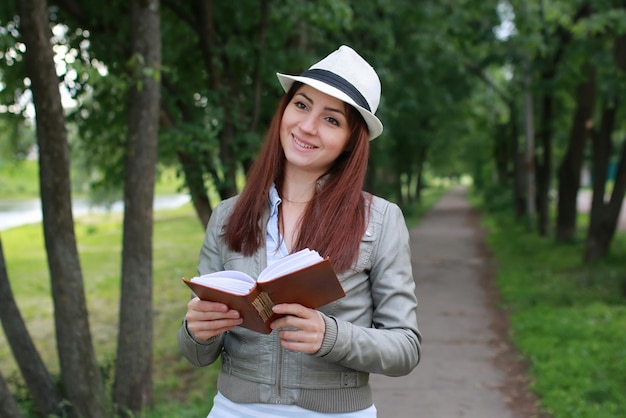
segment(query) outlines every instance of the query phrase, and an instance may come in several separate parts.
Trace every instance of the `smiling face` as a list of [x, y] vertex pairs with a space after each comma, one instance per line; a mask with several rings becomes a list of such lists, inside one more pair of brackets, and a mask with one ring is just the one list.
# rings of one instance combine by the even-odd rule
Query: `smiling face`
[[310, 86], [303, 84], [296, 92], [284, 111], [280, 127], [280, 141], [286, 157], [286, 170], [296, 169], [306, 171], [319, 176], [325, 174], [344, 149], [349, 139], [350, 131], [347, 120], [346, 104], [342, 101], [319, 91]]

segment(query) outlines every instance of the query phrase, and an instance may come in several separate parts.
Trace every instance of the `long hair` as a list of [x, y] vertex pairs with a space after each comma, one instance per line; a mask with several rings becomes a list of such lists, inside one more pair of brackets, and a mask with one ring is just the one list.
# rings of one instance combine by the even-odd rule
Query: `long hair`
[[[366, 173], [369, 151], [369, 141], [367, 127], [361, 115], [351, 106], [346, 104], [347, 118], [350, 133], [346, 148], [320, 180], [313, 199], [308, 203], [304, 213], [297, 241], [293, 247], [293, 252], [307, 247], [317, 251], [323, 256], [328, 256], [337, 272], [344, 272], [356, 262], [361, 238], [365, 230], [367, 211], [362, 190]], [[249, 171], [246, 184], [226, 225], [225, 242], [231, 250], [250, 256], [261, 247], [265, 245], [264, 226], [261, 221], [267, 209], [269, 190], [273, 182], [280, 193], [284, 176], [285, 158], [279, 136], [282, 117], [285, 109], [302, 83], [295, 82], [282, 99], [272, 120], [263, 145], [257, 158]]]

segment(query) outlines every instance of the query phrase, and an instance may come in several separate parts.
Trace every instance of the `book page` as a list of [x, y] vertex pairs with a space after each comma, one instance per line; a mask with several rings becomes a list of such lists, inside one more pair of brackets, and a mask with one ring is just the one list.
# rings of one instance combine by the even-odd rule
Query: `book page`
[[232, 270], [223, 271], [207, 274], [192, 278], [190, 281], [209, 287], [236, 294], [247, 294], [256, 285], [253, 279], [244, 273]]
[[275, 263], [263, 270], [259, 276], [258, 281], [261, 282], [268, 281], [273, 279], [301, 269], [308, 266], [323, 260], [323, 259], [316, 251], [306, 248], [295, 253], [289, 255], [275, 262]]

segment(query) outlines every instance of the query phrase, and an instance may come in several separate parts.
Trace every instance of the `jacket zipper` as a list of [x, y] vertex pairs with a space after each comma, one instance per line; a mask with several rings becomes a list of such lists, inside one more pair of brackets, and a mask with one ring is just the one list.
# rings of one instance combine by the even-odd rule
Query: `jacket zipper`
[[282, 403], [282, 369], [283, 348], [280, 344], [280, 340], [278, 337], [277, 341], [278, 345], [278, 352], [276, 364], [276, 368], [277, 390], [277, 403]]

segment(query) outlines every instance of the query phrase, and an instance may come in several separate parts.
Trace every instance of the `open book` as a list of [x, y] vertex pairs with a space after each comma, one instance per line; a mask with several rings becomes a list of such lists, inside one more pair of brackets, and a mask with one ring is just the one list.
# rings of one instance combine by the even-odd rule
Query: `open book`
[[280, 316], [271, 311], [274, 305], [282, 303], [296, 303], [315, 309], [345, 296], [345, 293], [328, 259], [322, 257], [315, 251], [304, 249], [275, 262], [261, 272], [257, 281], [245, 273], [232, 270], [221, 271], [183, 280], [200, 299], [224, 303], [232, 309], [239, 311], [243, 319], [241, 326], [259, 332], [267, 334], [271, 332], [269, 324]]

